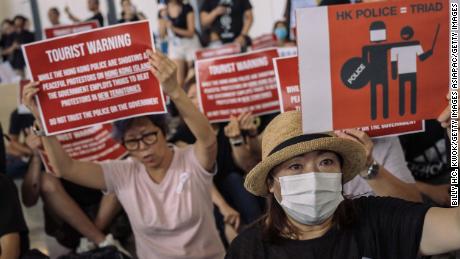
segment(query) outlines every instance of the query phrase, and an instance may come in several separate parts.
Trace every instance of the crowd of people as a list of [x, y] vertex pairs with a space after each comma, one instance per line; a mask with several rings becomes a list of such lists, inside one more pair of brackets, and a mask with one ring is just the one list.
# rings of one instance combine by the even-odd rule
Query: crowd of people
[[[244, 52], [252, 46], [249, 34], [254, 18], [250, 0], [205, 0], [198, 11], [183, 0], [169, 0], [159, 2], [159, 42], [164, 43], [160, 51], [147, 50], [151, 72], [160, 81], [163, 91], [171, 100], [167, 114], [142, 116], [113, 122], [113, 138], [126, 148], [128, 155], [121, 160], [96, 162], [74, 160], [66, 153], [56, 137], [44, 135], [35, 97], [40, 90], [40, 82], [30, 82], [24, 88], [22, 98], [30, 113], [24, 114], [16, 109], [11, 114], [9, 128], [0, 140], [0, 259], [48, 258], [36, 250], [31, 249], [21, 206], [34, 207], [39, 199], [43, 200], [46, 233], [73, 252], [61, 258], [302, 258], [415, 258], [445, 254], [446, 258], [455, 258], [454, 252], [460, 249], [460, 208], [450, 208], [450, 149], [450, 111], [448, 106], [438, 119], [426, 121], [425, 132], [394, 137], [370, 138], [365, 132], [355, 129], [308, 135], [303, 135], [300, 111], [257, 116], [248, 112], [229, 117], [229, 122], [211, 124], [199, 109], [194, 63], [195, 53], [198, 49], [217, 47], [227, 43], [238, 43]], [[34, 41], [34, 34], [30, 32], [28, 19], [19, 15], [2, 23], [1, 56], [16, 70], [23, 71], [25, 66], [20, 45]], [[272, 28], [278, 46], [296, 46], [291, 24], [295, 23], [290, 11], [293, 1], [287, 0], [284, 20], [275, 21]], [[121, 0], [120, 23], [147, 19], [129, 0]], [[97, 20], [100, 26], [106, 25], [97, 0], [88, 0], [88, 9], [94, 14], [86, 20]], [[48, 10], [49, 21], [54, 26], [60, 25], [60, 10], [54, 7]], [[40, 151], [45, 151], [54, 173], [45, 172]], [[83, 21], [68, 8], [64, 11], [73, 22]], [[21, 179], [21, 196], [11, 179]], [[340, 1], [323, 1], [323, 4], [336, 4]], [[199, 16], [200, 24], [196, 24], [195, 15]], [[311, 1], [305, 1], [304, 6], [312, 5]]]

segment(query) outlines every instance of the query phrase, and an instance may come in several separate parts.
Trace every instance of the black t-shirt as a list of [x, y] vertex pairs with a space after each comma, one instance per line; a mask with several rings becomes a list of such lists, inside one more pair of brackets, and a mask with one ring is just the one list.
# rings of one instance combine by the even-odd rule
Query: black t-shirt
[[91, 17], [86, 20], [87, 21], [97, 20], [99, 22], [99, 26], [102, 27], [104, 26], [104, 20], [103, 15], [99, 12], [95, 14]]
[[[176, 17], [175, 18], [171, 17], [168, 13], [168, 18], [171, 22], [174, 27], [182, 29], [187, 29], [187, 16], [189, 13], [193, 13], [193, 8], [191, 5], [187, 4], [183, 4], [181, 13]], [[177, 34], [174, 34], [178, 37], [182, 38], [182, 36]]]
[[397, 199], [385, 197], [362, 197], [352, 201], [358, 213], [358, 219], [351, 227], [339, 229], [333, 226], [324, 236], [315, 239], [301, 241], [297, 240], [283, 239], [276, 244], [270, 243], [263, 238], [260, 225], [255, 225], [241, 233], [232, 243], [226, 255], [227, 259], [271, 258], [282, 259], [289, 259], [293, 258], [300, 259], [306, 258], [349, 259], [406, 259], [417, 258], [423, 227], [424, 219], [429, 206], [421, 203], [412, 203]]
[[[218, 146], [217, 159], [216, 158], [217, 166], [217, 173], [214, 177], [214, 182], [218, 187], [225, 179], [230, 173], [235, 172], [243, 174], [243, 172], [235, 163], [232, 154], [231, 144], [229, 143], [229, 139], [225, 136], [224, 129], [226, 123], [220, 123], [219, 125], [217, 139]], [[173, 143], [178, 141], [182, 141], [188, 144], [192, 144], [195, 143], [196, 139], [188, 128], [185, 123], [181, 123], [178, 127], [176, 133], [171, 137], [169, 141]]]
[[[1, 35], [0, 44], [0, 48], [2, 49], [6, 49], [10, 47], [13, 43], [14, 41], [14, 37], [13, 39], [12, 34], [3, 34]], [[2, 55], [3, 62], [8, 60], [8, 55]]]
[[10, 118], [9, 135], [20, 135], [21, 132], [24, 133], [24, 130], [32, 126], [35, 119], [34, 118], [32, 114], [19, 114], [17, 109], [16, 109], [11, 113]]
[[225, 43], [232, 42], [235, 38], [239, 36], [243, 28], [244, 15], [245, 11], [252, 9], [252, 6], [249, 0], [205, 0], [200, 10], [208, 13], [215, 9], [217, 6], [222, 5], [227, 7], [227, 13], [216, 18], [213, 23], [211, 27], [211, 31], [218, 33], [222, 42]]
[[427, 120], [425, 123], [425, 132], [413, 134], [403, 135], [399, 137], [402, 146], [405, 152], [405, 156], [408, 167], [411, 171], [415, 179], [432, 183], [446, 183], [450, 177], [450, 169], [449, 165], [450, 157], [450, 146], [447, 135], [446, 130], [440, 126], [439, 122], [435, 120]]
[[12, 180], [10, 180], [5, 174], [0, 174], [0, 237], [1, 237], [7, 234], [15, 233], [19, 233], [20, 237], [21, 245], [21, 251], [22, 253], [28, 250], [29, 248], [28, 230], [24, 219], [18, 195], [16, 187]]
[[[21, 47], [19, 48], [14, 51], [8, 58], [9, 61], [11, 65], [14, 69], [23, 69], [25, 66], [25, 62]], [[11, 34], [11, 35], [13, 42], [17, 42], [19, 44], [25, 44], [33, 42], [35, 39], [34, 34], [29, 31], [25, 30], [24, 30], [20, 32], [15, 32]]]

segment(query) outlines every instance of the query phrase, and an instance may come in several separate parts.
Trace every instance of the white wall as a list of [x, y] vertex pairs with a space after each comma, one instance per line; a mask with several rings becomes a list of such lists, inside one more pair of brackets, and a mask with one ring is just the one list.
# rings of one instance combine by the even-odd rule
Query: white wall
[[250, 37], [256, 37], [266, 33], [270, 33], [272, 30], [275, 21], [283, 19], [284, 12], [286, 0], [250, 0], [253, 7], [254, 19], [254, 23], [250, 31]]
[[32, 27], [32, 31], [34, 29], [33, 25], [32, 12], [30, 2], [29, 0], [0, 0], [0, 21], [7, 18], [12, 19], [15, 15], [20, 14], [28, 18], [31, 22]]

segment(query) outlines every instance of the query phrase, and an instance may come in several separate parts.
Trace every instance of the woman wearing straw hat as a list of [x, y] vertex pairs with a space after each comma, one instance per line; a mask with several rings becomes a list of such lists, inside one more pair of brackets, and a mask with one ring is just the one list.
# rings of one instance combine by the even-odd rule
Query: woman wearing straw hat
[[415, 258], [419, 255], [432, 255], [460, 249], [460, 208], [432, 208], [420, 203], [413, 203], [387, 197], [364, 197], [353, 200], [344, 199], [342, 195], [342, 185], [350, 180], [366, 166], [365, 148], [357, 142], [330, 134], [315, 134], [303, 135], [301, 127], [301, 112], [294, 111], [281, 114], [268, 125], [262, 138], [262, 160], [247, 176], [245, 186], [252, 194], [268, 197], [268, 214], [258, 222], [240, 234], [233, 242], [225, 258], [359, 258], [378, 259]]

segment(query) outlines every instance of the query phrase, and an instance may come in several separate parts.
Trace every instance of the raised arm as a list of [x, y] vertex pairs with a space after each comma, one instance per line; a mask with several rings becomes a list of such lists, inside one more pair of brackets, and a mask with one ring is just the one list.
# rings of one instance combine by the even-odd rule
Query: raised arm
[[[105, 189], [106, 187], [101, 166], [97, 163], [80, 161], [71, 159], [62, 147], [56, 137], [52, 136], [44, 136], [41, 138], [45, 150], [47, 154], [54, 172], [57, 176], [86, 187], [97, 189]], [[23, 96], [23, 102], [32, 112], [35, 117], [37, 122], [41, 121], [34, 98], [40, 90], [38, 82], [31, 82], [24, 87]], [[34, 126], [41, 128], [40, 122]]]
[[162, 83], [163, 91], [169, 96], [176, 106], [182, 118], [196, 139], [194, 146], [195, 154], [201, 166], [208, 171], [212, 170], [215, 164], [217, 152], [217, 142], [216, 137], [208, 120], [195, 106], [187, 96], [184, 90], [177, 84], [177, 67], [172, 61], [159, 52], [147, 51], [150, 57], [151, 71]]
[[[415, 202], [420, 202], [423, 200], [414, 182], [413, 184], [407, 183], [397, 178], [382, 165], [380, 165], [377, 174], [372, 178], [365, 180], [369, 185], [377, 196], [389, 196]], [[347, 138], [362, 144], [366, 150], [368, 158], [368, 168], [373, 163], [374, 159], [372, 154], [374, 146], [372, 140], [368, 137], [366, 133], [355, 129], [351, 129], [335, 133], [340, 137]], [[396, 152], [391, 148], [389, 152]], [[400, 156], [403, 157], [402, 150]], [[392, 153], [387, 156], [393, 155]]]
[[64, 10], [68, 16], [70, 20], [71, 20], [76, 23], [81, 21], [81, 20], [72, 14], [69, 7], [67, 5], [64, 9]]
[[36, 204], [39, 198], [40, 192], [41, 163], [41, 160], [39, 154], [39, 148], [42, 148], [40, 137], [36, 136], [35, 134], [29, 133], [26, 138], [26, 143], [29, 148], [33, 150], [33, 154], [30, 159], [27, 171], [21, 186], [22, 199], [23, 203], [26, 207], [30, 207]]

